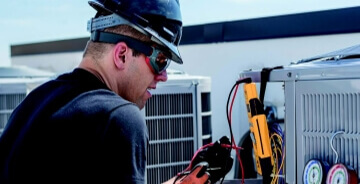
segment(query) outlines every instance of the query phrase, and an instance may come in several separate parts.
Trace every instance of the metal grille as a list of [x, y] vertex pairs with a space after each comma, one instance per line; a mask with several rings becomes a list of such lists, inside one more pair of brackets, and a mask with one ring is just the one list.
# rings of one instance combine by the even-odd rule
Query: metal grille
[[0, 136], [3, 131], [4, 127], [5, 127], [8, 120], [12, 112], [19, 104], [25, 97], [27, 95], [24, 93], [22, 94], [0, 94]]
[[147, 183], [160, 183], [165, 181], [176, 175], [179, 172], [185, 169], [189, 164], [194, 152], [195, 142], [194, 128], [195, 126], [194, 97], [194, 93], [183, 93], [181, 94], [161, 94], [153, 95], [148, 101], [145, 107], [145, 111], [146, 121], [149, 132], [149, 144], [147, 155]]
[[193, 112], [193, 94], [191, 93], [185, 93], [183, 94], [163, 94], [153, 95], [148, 101], [146, 107], [146, 115], [147, 117], [152, 116], [156, 116], [177, 115], [192, 114]]
[[346, 132], [336, 136], [333, 141], [334, 148], [338, 152], [339, 156], [338, 162], [354, 168], [360, 176], [360, 124], [360, 117], [359, 113], [360, 107], [360, 93], [353, 92], [355, 93], [325, 93], [303, 94], [301, 97], [301, 112], [300, 116], [302, 117], [302, 138], [304, 160], [298, 164], [298, 171], [303, 171], [304, 166], [308, 160], [316, 158], [326, 161], [331, 165], [335, 164], [336, 155], [330, 147], [332, 134], [333, 135], [340, 130]]

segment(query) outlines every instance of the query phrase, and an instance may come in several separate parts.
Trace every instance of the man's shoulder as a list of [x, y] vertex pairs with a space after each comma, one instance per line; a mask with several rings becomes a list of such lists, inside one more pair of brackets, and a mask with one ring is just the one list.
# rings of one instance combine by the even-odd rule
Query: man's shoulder
[[93, 90], [83, 93], [73, 100], [81, 100], [91, 102], [97, 102], [101, 101], [105, 102], [124, 103], [131, 103], [123, 98], [112, 91], [107, 89], [95, 89], [97, 90]]
[[93, 90], [83, 93], [75, 98], [70, 102], [71, 106], [75, 106], [81, 107], [85, 109], [100, 109], [105, 108], [109, 111], [110, 111], [115, 108], [117, 108], [121, 106], [134, 106], [135, 104], [126, 100], [115, 93], [109, 90], [105, 89], [96, 89], [98, 90]]
[[98, 89], [87, 92], [80, 95], [74, 99], [60, 110], [60, 115], [70, 115], [67, 117], [74, 118], [84, 118], [91, 120], [96, 120], [104, 118], [111, 123], [114, 130], [118, 128], [119, 132], [121, 130], [127, 129], [128, 134], [133, 133], [138, 135], [142, 133], [146, 128], [145, 121], [142, 113], [140, 109], [135, 104], [131, 102], [126, 100], [115, 93], [109, 90], [102, 89]]

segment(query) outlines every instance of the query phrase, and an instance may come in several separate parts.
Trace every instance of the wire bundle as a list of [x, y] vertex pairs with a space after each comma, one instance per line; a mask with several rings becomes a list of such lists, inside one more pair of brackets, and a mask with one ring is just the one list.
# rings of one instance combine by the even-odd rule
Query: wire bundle
[[[270, 123], [268, 124], [270, 141], [271, 142], [272, 154], [272, 159], [273, 167], [272, 174], [273, 180], [272, 178], [271, 184], [280, 183], [285, 183], [285, 179], [284, 179], [283, 175], [285, 152], [284, 135], [281, 127], [278, 123], [274, 122], [275, 123]], [[238, 90], [239, 85], [243, 83], [247, 83], [251, 82], [251, 78], [245, 78], [237, 81], [233, 86], [229, 94], [226, 111], [227, 115], [228, 121], [231, 137], [231, 145], [237, 146], [235, 145], [235, 143], [231, 125], [232, 109], [235, 97]], [[242, 183], [244, 183], [244, 170], [240, 156], [240, 154], [236, 150], [236, 154], [240, 164], [242, 176]], [[232, 96], [231, 104], [230, 102], [231, 96]]]
[[[251, 80], [250, 78], [246, 78], [244, 79], [238, 80], [233, 86], [230, 91], [227, 102], [226, 111], [227, 118], [230, 132], [231, 140], [231, 145], [233, 145], [233, 147], [236, 147], [235, 139], [234, 138], [231, 123], [232, 125], [232, 109], [237, 92], [240, 84], [248, 82], [252, 81]], [[236, 149], [236, 155], [238, 159], [240, 165], [242, 176], [242, 184], [245, 183], [244, 178], [244, 170], [241, 158], [240, 159], [240, 154]], [[232, 95], [232, 98], [230, 106], [229, 105], [231, 97]], [[235, 92], [234, 90], [235, 88]]]
[[[285, 180], [283, 176], [284, 160], [285, 156], [284, 135], [281, 126], [277, 123], [268, 123], [272, 152], [272, 159], [273, 167], [272, 174], [273, 180], [272, 178], [271, 184], [280, 183], [285, 183]], [[226, 107], [226, 112], [230, 133], [231, 140], [230, 145], [220, 145], [223, 147], [227, 147], [236, 150], [236, 155], [238, 159], [240, 165], [242, 176], [242, 184], [245, 183], [244, 176], [244, 170], [240, 156], [240, 154], [238, 150], [242, 149], [236, 145], [233, 133], [231, 123], [232, 125], [232, 110], [236, 95], [240, 84], [245, 83], [251, 82], [251, 78], [244, 78], [246, 79], [241, 79], [236, 82], [233, 86], [229, 94]], [[187, 168], [182, 172], [178, 174], [178, 178], [189, 172], [191, 168], [191, 163], [188, 168]], [[192, 162], [198, 153], [198, 152], [212, 145], [212, 143], [205, 145], [198, 150], [194, 155]], [[220, 183], [223, 183], [225, 176], [224, 176]], [[231, 98], [231, 103], [230, 101]]]
[[272, 151], [273, 168], [272, 173], [273, 178], [270, 184], [274, 184], [279, 183], [277, 184], [285, 183], [283, 175], [284, 161], [285, 156], [284, 135], [281, 126], [277, 123], [269, 123], [269, 129], [270, 139]]

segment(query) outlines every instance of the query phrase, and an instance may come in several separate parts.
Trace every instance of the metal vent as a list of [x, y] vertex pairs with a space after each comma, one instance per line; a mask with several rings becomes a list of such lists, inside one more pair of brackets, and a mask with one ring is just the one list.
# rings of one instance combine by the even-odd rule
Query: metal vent
[[146, 107], [146, 116], [157, 116], [172, 115], [176, 115], [189, 114], [193, 113], [193, 94], [189, 93], [188, 94], [184, 93], [185, 94], [165, 94], [153, 95], [148, 101]]
[[304, 132], [317, 132], [330, 133], [336, 130], [343, 130], [347, 133], [354, 134], [360, 134], [360, 126], [359, 122], [360, 118], [359, 112], [360, 108], [360, 97], [359, 93], [343, 93], [341, 94], [309, 94], [303, 95], [303, 104], [304, 128]]
[[24, 93], [22, 94], [0, 94], [0, 136], [3, 131], [10, 116], [12, 112], [20, 103], [25, 97], [27, 95]]
[[149, 137], [150, 141], [162, 141], [170, 139], [176, 139], [185, 140], [189, 138], [193, 139], [194, 134], [193, 121], [194, 121], [192, 117], [188, 117], [184, 116], [186, 117], [182, 117], [176, 118], [172, 117], [161, 119], [162, 118], [154, 119], [149, 118], [147, 121], [147, 124], [149, 132]]
[[338, 162], [354, 168], [360, 176], [360, 124], [360, 93], [342, 93], [324, 93], [302, 94], [301, 97], [301, 106], [302, 128], [301, 137], [303, 145], [303, 154], [299, 154], [305, 156], [304, 160], [298, 166], [298, 170], [303, 171], [303, 168], [307, 161], [314, 158], [326, 161], [331, 165], [335, 164], [336, 155], [331, 148], [331, 138], [337, 131], [344, 131], [344, 134], [338, 134], [333, 141], [333, 145], [339, 156]]
[[147, 155], [147, 183], [161, 183], [169, 179], [187, 167], [193, 155], [196, 142], [196, 136], [194, 135], [196, 123], [194, 109], [194, 93], [183, 93], [179, 94], [153, 94], [152, 98], [149, 99], [145, 107], [146, 122], [149, 132], [149, 145]]

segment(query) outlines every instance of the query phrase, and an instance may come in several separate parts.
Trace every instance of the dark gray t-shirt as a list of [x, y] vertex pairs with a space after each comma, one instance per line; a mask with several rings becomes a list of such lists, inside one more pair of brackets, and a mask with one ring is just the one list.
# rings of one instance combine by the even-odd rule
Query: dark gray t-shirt
[[144, 183], [146, 156], [146, 149], [148, 142], [148, 134], [144, 118], [137, 106], [123, 99], [108, 89], [94, 76], [88, 72], [77, 68], [72, 72], [47, 83], [32, 92], [14, 112], [10, 118], [9, 122], [0, 140], [0, 174], [0, 183], [106, 183]]

